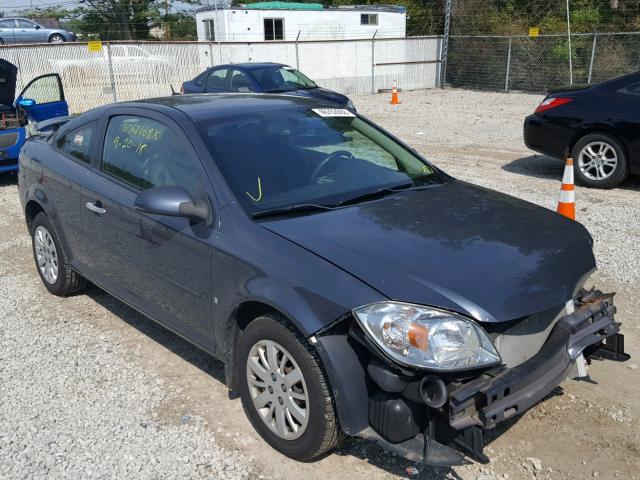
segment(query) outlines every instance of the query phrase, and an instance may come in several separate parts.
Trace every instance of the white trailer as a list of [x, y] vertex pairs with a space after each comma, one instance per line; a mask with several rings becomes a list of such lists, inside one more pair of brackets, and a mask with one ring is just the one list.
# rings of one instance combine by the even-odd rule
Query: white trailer
[[220, 8], [210, 6], [199, 9], [196, 14], [198, 41], [244, 42], [262, 42], [306, 40], [345, 40], [371, 38], [401, 38], [406, 36], [406, 8], [398, 6], [352, 6], [324, 7], [320, 4], [291, 3], [274, 1], [238, 6], [229, 6]]

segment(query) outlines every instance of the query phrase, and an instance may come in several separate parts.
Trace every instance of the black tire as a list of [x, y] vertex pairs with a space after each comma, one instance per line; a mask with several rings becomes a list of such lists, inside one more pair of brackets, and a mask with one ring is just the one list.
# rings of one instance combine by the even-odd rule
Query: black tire
[[66, 40], [64, 36], [60, 34], [52, 34], [49, 38], [48, 42], [51, 43], [62, 43], [66, 42]]
[[4, 45], [4, 41], [1, 37], [0, 40], [0, 45]]
[[[344, 438], [339, 423], [328, 380], [317, 353], [286, 319], [278, 315], [266, 315], [257, 318], [249, 324], [240, 337], [235, 360], [235, 365], [243, 408], [254, 428], [267, 443], [286, 456], [301, 461], [309, 461], [317, 458], [336, 447]], [[265, 424], [253, 403], [247, 378], [247, 363], [252, 347], [261, 341], [274, 341], [286, 349], [296, 362], [303, 376], [309, 399], [309, 414], [306, 428], [300, 437], [294, 440], [288, 440], [280, 437]]]
[[[37, 270], [44, 285], [50, 293], [59, 296], [67, 296], [78, 292], [84, 289], [86, 285], [86, 280], [76, 272], [70, 268], [66, 255], [59, 241], [56, 231], [45, 213], [41, 212], [34, 217], [31, 225], [32, 249]], [[36, 244], [36, 235], [39, 230], [38, 227], [44, 228], [49, 234], [54, 245], [57, 258], [57, 268], [58, 266], [57, 278], [53, 283], [46, 279], [39, 265]]]
[[[574, 163], [574, 170], [576, 181], [583, 185], [598, 188], [612, 188], [622, 183], [628, 177], [628, 159], [625, 151], [618, 140], [609, 134], [601, 133], [594, 133], [582, 137], [574, 146], [572, 150], [572, 156]], [[617, 157], [617, 165], [611, 172], [605, 171], [607, 175], [604, 179], [591, 178], [584, 173], [580, 165], [581, 161], [581, 153], [586, 146], [594, 143], [601, 144], [609, 146], [615, 153]], [[594, 177], [593, 171], [589, 172]]]

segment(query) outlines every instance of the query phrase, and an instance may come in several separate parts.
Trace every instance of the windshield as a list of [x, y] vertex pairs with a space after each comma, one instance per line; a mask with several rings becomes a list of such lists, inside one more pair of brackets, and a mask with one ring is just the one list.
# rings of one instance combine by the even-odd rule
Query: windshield
[[301, 89], [318, 88], [315, 83], [297, 70], [289, 67], [273, 66], [275, 67], [267, 67], [252, 69], [251, 71], [261, 89], [265, 92], [280, 92]]
[[308, 204], [335, 207], [384, 188], [403, 188], [441, 183], [440, 176], [436, 170], [411, 151], [366, 121], [343, 109], [310, 109], [264, 110], [218, 120], [199, 121], [197, 126], [211, 154], [240, 203], [250, 216], [264, 211]]

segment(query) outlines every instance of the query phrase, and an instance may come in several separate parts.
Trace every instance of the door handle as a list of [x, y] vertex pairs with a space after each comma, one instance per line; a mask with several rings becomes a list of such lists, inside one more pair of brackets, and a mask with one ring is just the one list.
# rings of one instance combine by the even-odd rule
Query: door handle
[[91, 211], [101, 215], [106, 213], [106, 209], [102, 208], [99, 203], [99, 202], [94, 203], [90, 202], [86, 202], [85, 206], [86, 206], [87, 209], [92, 210]]

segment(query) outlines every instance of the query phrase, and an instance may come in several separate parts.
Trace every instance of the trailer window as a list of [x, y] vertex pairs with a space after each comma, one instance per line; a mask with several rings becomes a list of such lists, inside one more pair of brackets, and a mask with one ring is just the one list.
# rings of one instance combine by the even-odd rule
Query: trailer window
[[265, 18], [264, 21], [264, 37], [265, 41], [284, 40], [284, 33], [283, 24], [284, 20], [280, 18], [281, 19], [271, 18]]

